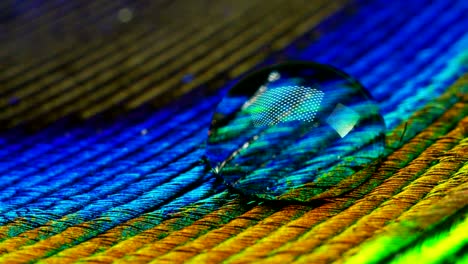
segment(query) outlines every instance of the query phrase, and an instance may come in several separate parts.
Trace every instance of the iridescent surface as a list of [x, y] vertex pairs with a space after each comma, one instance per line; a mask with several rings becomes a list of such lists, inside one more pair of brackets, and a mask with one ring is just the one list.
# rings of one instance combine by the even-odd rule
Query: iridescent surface
[[[263, 69], [243, 79], [226, 95], [218, 106], [213, 118], [210, 129], [206, 155], [215, 172], [222, 176], [225, 182], [242, 193], [269, 199], [290, 199], [303, 201], [313, 199], [336, 185], [383, 154], [385, 125], [377, 105], [361, 85], [346, 74], [329, 66], [302, 62], [291, 62]], [[288, 196], [292, 191], [300, 190], [301, 195]]]
[[[2, 236], [0, 263], [85, 261], [186, 262], [289, 262], [314, 263], [318, 262], [375, 263], [387, 262], [421, 246], [450, 246], [450, 250], [417, 251], [441, 262], [452, 262], [465, 251], [454, 252], [454, 242], [440, 235], [453, 221], [462, 217], [466, 186], [460, 184], [467, 172], [466, 157], [466, 122], [458, 122], [466, 116], [466, 100], [454, 100], [456, 91], [467, 91], [462, 87], [447, 88], [468, 69], [468, 15], [468, 1], [417, 0], [412, 1], [351, 1], [351, 12], [325, 19], [329, 26], [315, 26], [321, 19], [309, 12], [302, 17], [314, 25], [313, 34], [300, 39], [300, 49], [293, 45], [268, 59], [264, 64], [273, 64], [280, 57], [329, 63], [337, 66], [362, 82], [379, 104], [387, 126], [387, 144], [400, 140], [406, 146], [395, 150], [367, 182], [342, 198], [331, 200], [324, 206], [282, 206], [281, 202], [258, 206], [226, 191], [199, 160], [205, 153], [206, 132], [219, 99], [219, 95], [183, 98], [157, 110], [151, 108], [103, 122], [102, 118], [92, 118], [72, 126], [58, 123], [32, 134], [16, 131], [0, 132], [0, 226]], [[25, 71], [10, 71], [19, 52], [23, 54], [24, 44], [2, 50], [8, 57], [0, 61], [1, 91], [5, 108], [28, 106], [27, 111], [18, 112], [12, 120], [23, 120], [51, 102], [58, 107], [47, 111], [54, 113], [65, 113], [74, 108], [104, 107], [108, 99], [145, 95], [169, 84], [200, 83], [216, 69], [222, 71], [222, 79], [233, 75], [225, 69], [242, 69], [265, 56], [240, 40], [244, 39], [268, 52], [276, 43], [261, 33], [273, 34], [286, 44], [285, 37], [295, 37], [296, 30], [306, 26], [285, 27], [286, 18], [272, 21], [289, 33], [283, 34], [265, 24], [267, 14], [297, 2], [305, 8], [316, 5], [316, 1], [277, 1], [277, 5], [265, 5], [265, 1], [205, 1], [7, 1], [0, 1], [0, 6], [13, 2], [23, 5], [47, 4], [54, 13], [33, 21], [55, 21], [54, 17], [66, 15], [55, 7], [64, 3], [71, 10], [77, 10], [76, 6], [90, 4], [103, 10], [92, 10], [89, 22], [95, 22], [94, 18], [124, 26], [131, 34], [116, 33], [124, 41], [108, 41], [100, 34], [91, 41], [75, 42], [80, 48], [63, 50], [52, 35], [40, 34], [51, 43], [46, 47], [58, 55], [47, 59], [47, 65], [32, 62]], [[191, 16], [211, 13], [213, 5], [237, 4], [259, 2], [261, 8], [245, 11], [261, 19], [235, 19], [230, 25], [244, 24], [255, 39], [242, 35], [234, 40], [223, 23], [206, 23], [197, 30], [167, 30], [166, 23], [152, 23], [146, 32], [132, 28], [133, 23], [140, 25], [142, 9], [135, 9], [133, 3], [143, 7], [152, 18], [160, 17], [155, 13], [168, 14], [164, 9], [149, 8], [144, 3], [163, 3], [175, 10], [173, 18], [180, 24], [188, 24], [179, 7], [189, 11], [194, 4], [202, 7]], [[214, 48], [201, 33], [217, 36], [222, 34], [236, 53], [228, 57], [222, 44]], [[4, 28], [2, 45], [19, 37], [27, 41], [23, 30]], [[124, 25], [118, 19], [118, 10], [128, 6], [133, 12], [133, 20]], [[196, 57], [196, 64], [207, 69], [188, 75], [183, 71], [167, 79], [175, 69], [184, 69], [194, 65]], [[54, 30], [76, 21], [74, 14], [51, 25]], [[198, 40], [218, 60], [199, 52], [191, 40]], [[15, 72], [18, 80], [27, 81], [29, 85], [2, 81]], [[434, 235], [441, 237], [440, 244], [422, 243]], [[37, 54], [37, 41], [29, 41], [33, 53]], [[162, 43], [170, 40], [176, 44], [163, 49]], [[229, 8], [222, 8], [222, 13], [236, 14]], [[410, 122], [402, 138], [402, 124]], [[299, 18], [296, 12], [283, 8], [292, 16]], [[57, 72], [48, 67], [55, 65], [63, 69]], [[216, 82], [212, 85], [224, 90], [225, 86]], [[76, 26], [88, 30], [81, 20]], [[79, 92], [72, 101], [62, 101]], [[40, 10], [32, 9], [32, 15], [41, 14]], [[67, 34], [73, 39], [83, 34]], [[154, 68], [155, 62], [162, 62], [161, 67]], [[188, 34], [185, 39], [172, 37]], [[25, 94], [32, 87], [35, 94]], [[152, 77], [164, 76], [160, 82]], [[22, 29], [24, 20], [16, 24]], [[327, 2], [336, 7], [336, 0]]]

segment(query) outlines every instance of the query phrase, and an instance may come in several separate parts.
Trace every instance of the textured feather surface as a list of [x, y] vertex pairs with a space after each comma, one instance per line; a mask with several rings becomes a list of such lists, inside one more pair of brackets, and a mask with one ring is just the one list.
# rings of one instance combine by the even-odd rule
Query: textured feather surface
[[[247, 263], [253, 262], [276, 263], [373, 263], [388, 262], [403, 263], [423, 257], [435, 263], [466, 261], [468, 188], [468, 22], [466, 1], [313, 1], [235, 1], [208, 1], [210, 10], [187, 1], [144, 1], [132, 3], [100, 0], [88, 5], [86, 1], [49, 1], [34, 10], [34, 1], [25, 1], [10, 11], [6, 7], [0, 16], [13, 41], [3, 41], [0, 54], [0, 123], [3, 129], [0, 133], [0, 263], [132, 262]], [[339, 197], [306, 204], [263, 202], [248, 199], [226, 189], [203, 162], [204, 145], [211, 116], [221, 97], [240, 75], [259, 65], [268, 65], [286, 59], [300, 59], [332, 64], [359, 79], [379, 103], [388, 129], [385, 158], [351, 177], [342, 187], [353, 183], [353, 177], [368, 177], [365, 183]], [[73, 36], [65, 38], [55, 36], [54, 25], [72, 25]], [[115, 22], [115, 15], [134, 10], [134, 20], [128, 23]], [[37, 42], [37, 55], [27, 50], [31, 41]], [[25, 21], [46, 25], [32, 30]], [[76, 24], [77, 17], [88, 17]], [[185, 19], [173, 19], [177, 13]]]

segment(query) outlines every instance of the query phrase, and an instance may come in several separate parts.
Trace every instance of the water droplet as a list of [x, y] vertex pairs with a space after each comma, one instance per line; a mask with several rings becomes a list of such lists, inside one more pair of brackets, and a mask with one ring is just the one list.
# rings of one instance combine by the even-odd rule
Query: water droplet
[[[246, 77], [233, 87], [219, 104], [213, 117], [208, 138], [206, 155], [213, 170], [223, 178], [224, 182], [242, 193], [268, 199], [307, 201], [314, 199], [339, 195], [348, 189], [342, 186], [357, 170], [364, 167], [383, 154], [384, 149], [385, 125], [377, 104], [372, 99], [362, 85], [345, 73], [330, 66], [303, 62], [290, 62], [262, 69]], [[353, 177], [351, 187], [359, 184], [363, 179]]]

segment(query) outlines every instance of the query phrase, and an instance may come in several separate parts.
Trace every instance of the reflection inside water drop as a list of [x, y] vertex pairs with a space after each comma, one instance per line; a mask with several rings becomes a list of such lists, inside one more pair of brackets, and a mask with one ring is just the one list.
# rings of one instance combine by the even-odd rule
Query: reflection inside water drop
[[230, 90], [217, 107], [210, 128], [206, 155], [215, 172], [221, 176], [226, 183], [244, 194], [253, 195], [263, 198], [307, 201], [318, 197], [336, 186], [342, 181], [383, 154], [385, 126], [377, 105], [361, 85], [343, 72], [328, 66], [311, 63], [294, 62], [274, 66], [255, 72], [242, 80]]

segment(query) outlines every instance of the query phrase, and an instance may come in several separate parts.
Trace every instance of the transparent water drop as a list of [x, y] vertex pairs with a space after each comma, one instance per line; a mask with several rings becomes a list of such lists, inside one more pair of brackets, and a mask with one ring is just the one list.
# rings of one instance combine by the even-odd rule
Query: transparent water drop
[[385, 125], [377, 104], [372, 99], [366, 90], [355, 80], [341, 71], [329, 66], [305, 62], [290, 62], [262, 69], [246, 77], [233, 87], [218, 105], [212, 120], [207, 143], [206, 155], [213, 170], [223, 178], [226, 184], [245, 194], [270, 199], [306, 201], [338, 195], [362, 182], [363, 177], [353, 177], [355, 173], [369, 164], [383, 154], [385, 141]]

